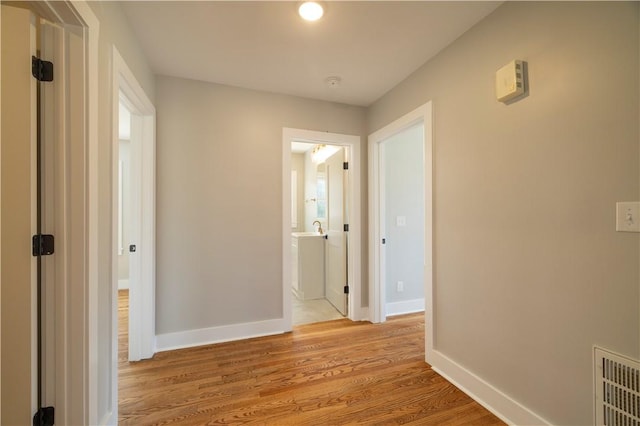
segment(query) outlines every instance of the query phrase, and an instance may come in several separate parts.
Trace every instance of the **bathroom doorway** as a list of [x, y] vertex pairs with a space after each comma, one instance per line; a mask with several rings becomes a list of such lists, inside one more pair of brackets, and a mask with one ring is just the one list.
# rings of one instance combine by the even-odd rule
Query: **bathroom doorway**
[[345, 318], [360, 319], [360, 269], [359, 212], [359, 181], [356, 177], [357, 163], [355, 152], [358, 147], [359, 137], [291, 129], [285, 129], [283, 148], [283, 315], [288, 326]]
[[347, 269], [346, 236], [343, 228], [347, 204], [345, 185], [348, 172], [343, 165], [348, 162], [346, 148], [328, 144], [318, 144], [295, 141], [291, 143], [292, 197], [292, 278], [293, 308], [292, 317], [293, 325], [298, 325], [344, 318], [348, 313], [347, 296], [344, 292], [344, 285], [348, 282]]

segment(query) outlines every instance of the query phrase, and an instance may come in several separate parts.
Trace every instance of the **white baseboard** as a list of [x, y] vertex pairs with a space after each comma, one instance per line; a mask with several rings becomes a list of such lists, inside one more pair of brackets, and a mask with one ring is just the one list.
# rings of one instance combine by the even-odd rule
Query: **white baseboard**
[[358, 317], [357, 318], [356, 320], [359, 321], [370, 321], [369, 312], [369, 307], [360, 307], [359, 312], [357, 312]]
[[283, 319], [270, 320], [221, 326], [162, 334], [156, 336], [156, 347], [158, 352], [224, 342], [284, 333], [285, 332]]
[[431, 350], [427, 361], [435, 371], [505, 422], [511, 425], [550, 425], [551, 423], [524, 406], [462, 366], [436, 350]]
[[420, 299], [416, 299], [404, 301], [387, 303], [385, 306], [386, 316], [392, 316], [413, 313], [417, 312], [421, 312], [425, 310], [425, 302], [424, 297]]
[[122, 290], [129, 289], [129, 279], [119, 279], [118, 282], [118, 290]]

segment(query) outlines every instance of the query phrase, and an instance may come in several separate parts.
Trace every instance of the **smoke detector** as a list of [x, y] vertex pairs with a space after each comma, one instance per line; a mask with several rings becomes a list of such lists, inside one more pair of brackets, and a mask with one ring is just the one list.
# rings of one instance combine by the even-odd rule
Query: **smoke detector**
[[325, 79], [325, 83], [331, 88], [337, 88], [341, 83], [341, 78], [338, 76], [330, 76]]

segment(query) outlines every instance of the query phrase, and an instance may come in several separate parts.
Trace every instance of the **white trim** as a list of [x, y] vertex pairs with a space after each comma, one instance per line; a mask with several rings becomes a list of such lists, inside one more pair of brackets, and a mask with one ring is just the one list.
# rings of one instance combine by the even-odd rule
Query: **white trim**
[[285, 332], [284, 321], [281, 319], [235, 324], [190, 330], [161, 334], [157, 336], [157, 349], [159, 352], [192, 347], [239, 340], [284, 333]]
[[98, 117], [99, 82], [98, 78], [99, 26], [99, 21], [85, 1], [75, 1], [71, 3], [85, 23], [85, 36], [87, 40], [85, 44], [88, 66], [88, 85], [86, 97], [86, 104], [88, 116], [86, 166], [88, 178], [86, 206], [88, 213], [87, 221], [88, 225], [86, 240], [86, 279], [88, 284], [86, 305], [86, 341], [88, 345], [88, 361], [86, 366], [88, 391], [88, 404], [85, 403], [85, 412], [84, 416], [89, 424], [95, 423], [97, 419], [99, 387], [98, 374], [98, 338], [99, 334], [98, 313], [98, 285], [99, 281], [98, 266], [99, 262], [98, 243], [98, 196], [99, 192], [98, 181], [98, 148], [99, 140]]
[[381, 226], [383, 214], [381, 203], [382, 198], [381, 177], [383, 172], [380, 162], [383, 141], [396, 134], [419, 123], [423, 123], [424, 159], [424, 187], [425, 193], [424, 218], [425, 222], [424, 237], [424, 258], [425, 302], [427, 340], [427, 356], [433, 337], [433, 323], [434, 317], [432, 300], [433, 288], [432, 266], [433, 262], [432, 220], [433, 216], [432, 205], [433, 177], [432, 104], [430, 101], [368, 136], [369, 138], [369, 270], [369, 301], [370, 321], [375, 323], [385, 321], [387, 315], [385, 311], [387, 307], [385, 300], [385, 294], [380, 278], [384, 272], [383, 253], [384, 247], [381, 243]]
[[292, 305], [291, 248], [291, 203], [290, 184], [291, 174], [291, 145], [293, 141], [318, 144], [322, 143], [343, 146], [347, 147], [349, 166], [351, 173], [348, 182], [349, 223], [348, 244], [349, 283], [350, 289], [348, 297], [348, 318], [354, 321], [362, 320], [361, 305], [361, 213], [360, 196], [361, 192], [360, 175], [360, 137], [358, 136], [290, 128], [283, 128], [282, 161], [282, 192], [283, 220], [282, 224], [283, 310], [283, 317], [286, 332], [292, 330]]
[[124, 164], [122, 160], [118, 160], [118, 212], [117, 216], [118, 226], [117, 230], [118, 236], [118, 240], [117, 245], [118, 255], [123, 255], [124, 251], [123, 246], [123, 192], [124, 188], [123, 181], [123, 164]]
[[462, 366], [436, 350], [432, 350], [430, 356], [432, 368], [435, 371], [494, 414], [508, 424], [517, 425], [550, 425], [551, 423], [542, 417], [527, 408], [487, 382]]
[[[1, 404], [2, 398], [1, 389], [2, 387], [0, 385], [0, 420], [2, 417], [2, 413]], [[2, 211], [2, 204], [1, 199], [2, 201], [1, 186], [1, 177], [0, 179], [0, 211]], [[2, 354], [1, 337], [0, 340], [0, 360], [2, 359]], [[1, 288], [2, 290], [1, 273], [0, 275], [0, 301], [1, 299]], [[2, 65], [0, 60], [0, 81], [2, 81], [1, 73]], [[2, 85], [0, 83], [0, 100], [2, 99], [2, 94], [1, 89]], [[2, 9], [0, 6], [0, 24], [2, 17]], [[2, 115], [1, 106], [2, 102], [0, 101], [0, 118]], [[1, 153], [0, 155], [0, 177], [1, 175]], [[2, 147], [1, 135], [0, 131], [0, 147]], [[2, 232], [0, 227], [0, 241], [2, 241], [1, 236]], [[0, 248], [0, 260], [2, 257]], [[0, 320], [1, 318], [1, 309], [0, 311]], [[0, 331], [1, 329], [1, 320], [0, 322]], [[1, 376], [1, 367], [0, 369], [0, 378]], [[1, 42], [1, 35], [0, 37], [0, 44]], [[0, 58], [3, 56], [0, 54]], [[2, 363], [0, 361], [0, 367]]]
[[[65, 314], [69, 324], [68, 346], [65, 350], [66, 360], [76, 360], [69, 364], [66, 379], [67, 393], [62, 397], [67, 405], [66, 421], [90, 424], [97, 424], [99, 387], [98, 376], [98, 262], [98, 117], [98, 83], [99, 21], [85, 0], [71, 0], [66, 2], [48, 1], [47, 5], [66, 24], [83, 25], [84, 73], [84, 126], [83, 143], [71, 145], [69, 156], [81, 163], [69, 171], [70, 187], [64, 201], [68, 206], [67, 218], [72, 218], [68, 233], [69, 249], [66, 253], [68, 266], [68, 292], [65, 298]], [[74, 171], [81, 171], [84, 176], [76, 176]], [[71, 22], [74, 17], [78, 22]]]
[[[133, 198], [137, 208], [132, 207], [132, 215], [130, 237], [135, 239], [129, 242], [137, 245], [136, 258], [130, 259], [130, 280], [133, 280], [129, 296], [129, 361], [135, 361], [152, 357], [155, 352], [155, 113], [155, 108], [114, 45], [113, 52], [112, 118], [112, 196], [113, 222], [117, 222], [118, 193], [113, 190], [117, 187], [119, 139], [119, 102], [123, 102], [131, 113], [131, 153], [130, 170], [132, 195], [136, 187], [140, 189]], [[112, 223], [112, 253], [113, 299], [112, 314], [114, 347], [117, 340], [117, 223]], [[113, 386], [117, 388], [117, 352], [114, 352], [114, 371]], [[137, 156], [140, 160], [140, 167], [134, 167], [134, 160]]]
[[129, 279], [119, 279], [118, 282], [118, 290], [128, 290], [129, 288]]
[[369, 311], [369, 307], [361, 307], [360, 310], [360, 321], [370, 321]]
[[423, 312], [425, 308], [425, 298], [418, 298], [420, 299], [415, 299], [403, 301], [386, 303], [386, 317], [392, 316], [408, 314], [410, 313]]

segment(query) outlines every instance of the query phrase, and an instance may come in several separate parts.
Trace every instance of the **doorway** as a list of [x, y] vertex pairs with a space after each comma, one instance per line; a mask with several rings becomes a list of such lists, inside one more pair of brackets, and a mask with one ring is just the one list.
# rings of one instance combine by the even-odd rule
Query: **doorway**
[[[114, 46], [113, 52], [112, 147], [112, 301], [111, 365], [118, 366], [118, 339], [119, 319], [118, 310], [121, 292], [126, 294], [125, 308], [128, 312], [127, 342], [128, 346], [127, 361], [137, 361], [153, 357], [155, 350], [155, 108]], [[118, 367], [112, 370], [111, 380], [112, 416], [117, 422], [118, 389]]]
[[348, 300], [343, 288], [348, 281], [347, 270], [347, 241], [344, 226], [348, 211], [348, 192], [347, 183], [348, 171], [343, 166], [348, 163], [348, 147], [329, 144], [317, 144], [295, 141], [291, 143], [291, 204], [292, 278], [293, 324], [298, 325], [344, 318], [348, 313]]
[[130, 287], [129, 248], [128, 242], [131, 241], [130, 235], [131, 231], [131, 160], [131, 113], [123, 100], [124, 94], [120, 93], [118, 121], [119, 134], [118, 149], [118, 212], [117, 216], [118, 224], [118, 243], [116, 247], [118, 255], [118, 289], [120, 293], [125, 292], [128, 299], [128, 291]]
[[[129, 321], [128, 326], [128, 361], [135, 361], [152, 357], [155, 351], [155, 145], [155, 109], [115, 47], [113, 53], [113, 139], [112, 186], [113, 190], [112, 235], [112, 270], [113, 284], [111, 313], [113, 322], [112, 335], [113, 348], [112, 353], [113, 361], [116, 366], [118, 354], [118, 289], [128, 282]], [[112, 378], [114, 401], [117, 401], [117, 369]], [[120, 113], [122, 108], [124, 124], [120, 127]], [[128, 137], [128, 142], [120, 140], [122, 126], [122, 136]], [[119, 279], [126, 275], [127, 282]]]
[[391, 136], [380, 143], [380, 232], [383, 240], [380, 259], [381, 291], [384, 297], [384, 311], [382, 317], [412, 313], [424, 311], [424, 184], [423, 143], [424, 127], [423, 123], [418, 123]]
[[[96, 347], [92, 338], [95, 332], [97, 255], [95, 251], [97, 212], [94, 208], [97, 172], [96, 156], [97, 138], [96, 116], [97, 106], [97, 20], [85, 2], [16, 2], [2, 5], [2, 137], [2, 204], [11, 208], [2, 210], [2, 327], [2, 347], [12, 349], [2, 352], [2, 410], [0, 424], [29, 424], [48, 417], [51, 407], [55, 408], [56, 422], [62, 424], [96, 423], [88, 395], [96, 392]], [[36, 72], [52, 66], [53, 74]], [[36, 57], [51, 64], [39, 62]]]
[[[413, 312], [424, 310], [427, 319], [426, 324], [431, 343], [433, 322], [432, 297], [432, 142], [431, 103], [429, 102], [381, 129], [369, 136], [369, 260], [369, 268], [372, 285], [369, 294], [369, 303], [372, 322], [384, 322], [388, 315]], [[419, 152], [421, 161], [412, 161], [406, 156]], [[392, 169], [397, 170], [404, 155], [403, 170], [392, 175]], [[419, 258], [413, 258], [416, 251], [421, 254]], [[416, 139], [421, 146], [415, 147]], [[390, 262], [394, 262], [391, 268], [387, 267]], [[417, 196], [421, 205], [415, 203]], [[405, 281], [404, 276], [409, 277], [409, 282]]]
[[359, 156], [359, 137], [354, 136], [285, 128], [283, 132], [283, 317], [286, 331], [291, 330], [294, 320], [294, 305], [300, 310], [302, 305], [318, 305], [321, 312], [314, 319], [314, 315], [296, 315], [296, 323], [334, 319], [345, 317], [354, 320], [360, 320], [360, 245], [359, 200], [360, 189], [358, 160]]

